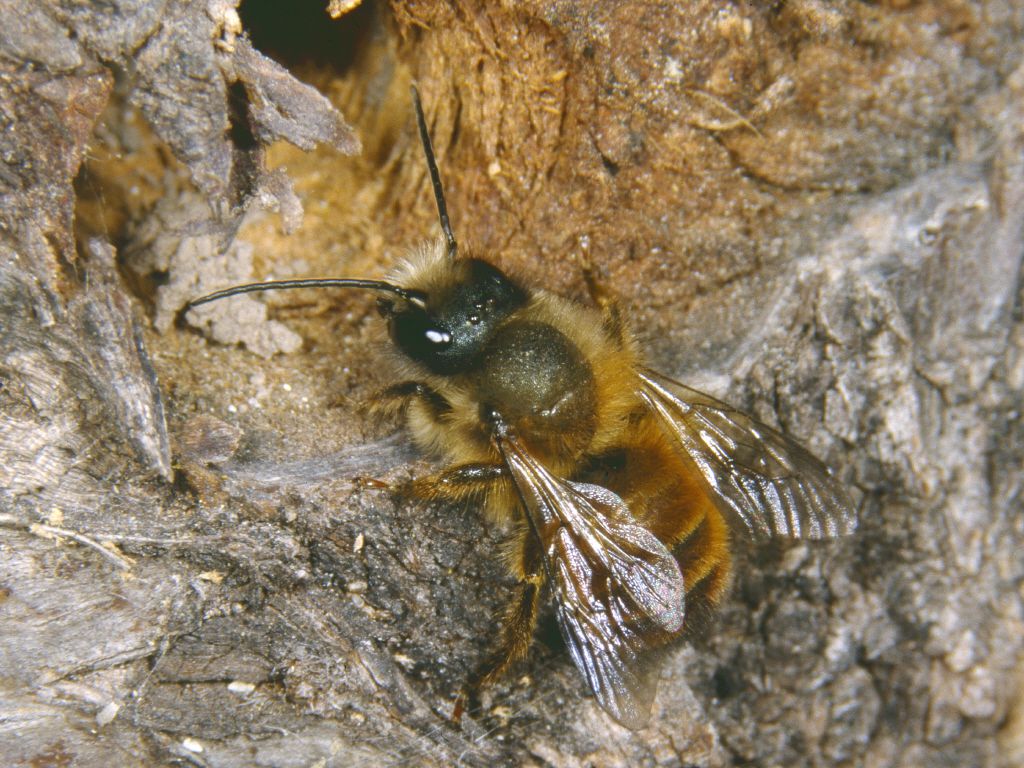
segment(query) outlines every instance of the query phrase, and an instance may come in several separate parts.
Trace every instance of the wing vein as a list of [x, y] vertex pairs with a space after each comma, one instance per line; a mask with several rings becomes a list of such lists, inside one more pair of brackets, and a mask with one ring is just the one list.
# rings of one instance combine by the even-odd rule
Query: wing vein
[[813, 539], [849, 533], [856, 527], [856, 519], [852, 504], [844, 490], [821, 462], [790, 438], [713, 398], [647, 369], [638, 371], [640, 382], [639, 394], [659, 420], [663, 430], [696, 468], [712, 498], [754, 537], [780, 536]]

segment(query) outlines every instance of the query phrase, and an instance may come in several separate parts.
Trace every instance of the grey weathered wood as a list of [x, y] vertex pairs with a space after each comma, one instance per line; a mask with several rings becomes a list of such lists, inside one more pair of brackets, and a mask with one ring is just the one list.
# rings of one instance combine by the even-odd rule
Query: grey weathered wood
[[[286, 176], [263, 172], [264, 144], [277, 139], [356, 152], [359, 142], [326, 100], [231, 33], [231, 2], [131, 0], [100, 4], [0, 0], [0, 448], [0, 761], [5, 765], [451, 765], [455, 764], [1012, 766], [1022, 760], [1022, 665], [1024, 322], [1021, 271], [1024, 237], [1024, 120], [1020, 2], [974, 4], [988, 44], [916, 80], [948, 90], [914, 92], [918, 109], [888, 133], [865, 115], [872, 139], [782, 178], [753, 138], [722, 137], [744, 172], [786, 187], [843, 190], [808, 202], [762, 241], [760, 268], [715, 283], [685, 309], [643, 286], [623, 286], [659, 368], [745, 405], [808, 442], [854, 487], [863, 518], [858, 534], [839, 543], [742, 550], [732, 594], [708, 632], [668, 655], [652, 728], [628, 734], [602, 715], [549, 631], [514, 678], [484, 703], [500, 707], [455, 729], [447, 720], [451, 695], [485, 649], [507, 578], [491, 555], [502, 539], [470, 510], [418, 508], [352, 478], [404, 479], [428, 466], [402, 436], [361, 435], [358, 413], [291, 419], [274, 431], [252, 416], [227, 425], [226, 397], [214, 400], [217, 418], [187, 412], [188, 380], [157, 381], [152, 360], [167, 344], [149, 333], [154, 319], [170, 334], [194, 276], [172, 259], [145, 268], [173, 272], [151, 319], [118, 273], [110, 245], [74, 242], [72, 184], [119, 71], [126, 100], [137, 106], [204, 195], [186, 228], [154, 215], [159, 234], [209, 240], [199, 254], [219, 255], [255, 203], [279, 207], [286, 229], [298, 226], [302, 210]], [[570, 32], [554, 3], [533, 10], [579, 49], [628, 19], [573, 18]], [[260, 97], [250, 116], [256, 146], [236, 147], [227, 132], [234, 79]], [[801, 3], [822, 37], [846, 34], [817, 3]], [[948, 101], [971, 106], [958, 120], [955, 146], [941, 117]], [[325, 447], [321, 419], [351, 431]], [[699, 123], [715, 133], [726, 123], [706, 105]], [[956, 45], [940, 35], [935, 48], [953, 58]], [[597, 131], [594, 145], [606, 153], [616, 143]], [[209, 281], [229, 276], [205, 261]], [[472, 33], [486, 42], [487, 24], [473, 22]]]

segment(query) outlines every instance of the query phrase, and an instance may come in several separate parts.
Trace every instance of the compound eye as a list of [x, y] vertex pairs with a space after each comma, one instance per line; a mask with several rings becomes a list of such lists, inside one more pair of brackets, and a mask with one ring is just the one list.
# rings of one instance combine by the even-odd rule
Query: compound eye
[[417, 309], [407, 309], [395, 313], [389, 318], [390, 334], [397, 347], [412, 359], [434, 369], [449, 354], [457, 341], [450, 330], [443, 327], [436, 319]]
[[450, 333], [432, 328], [426, 330], [424, 335], [427, 341], [437, 350], [443, 350], [448, 348], [451, 344], [452, 339]]

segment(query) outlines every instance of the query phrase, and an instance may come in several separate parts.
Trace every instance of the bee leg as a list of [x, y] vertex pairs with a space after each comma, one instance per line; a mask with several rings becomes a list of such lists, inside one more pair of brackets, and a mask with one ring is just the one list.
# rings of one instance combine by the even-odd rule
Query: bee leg
[[419, 498], [434, 501], [447, 501], [456, 502], [483, 498], [495, 483], [508, 480], [511, 476], [505, 464], [479, 463], [467, 463], [448, 468], [438, 473], [414, 480], [409, 489], [410, 493]]
[[601, 310], [604, 329], [610, 336], [622, 343], [625, 337], [625, 328], [620, 308], [613, 292], [607, 288], [591, 258], [589, 248], [585, 246], [581, 251], [580, 261], [582, 274], [590, 297], [596, 306]]
[[498, 644], [479, 667], [466, 686], [456, 697], [452, 718], [457, 723], [465, 710], [476, 706], [479, 691], [500, 679], [514, 663], [525, 657], [532, 641], [536, 625], [539, 599], [544, 580], [543, 569], [525, 576], [517, 586], [515, 593], [503, 612]]
[[400, 415], [405, 411], [412, 400], [418, 400], [425, 404], [432, 418], [436, 420], [451, 410], [451, 405], [445, 397], [428, 385], [418, 381], [408, 380], [390, 386], [377, 393], [369, 400], [366, 409], [369, 416], [378, 419], [389, 419]]

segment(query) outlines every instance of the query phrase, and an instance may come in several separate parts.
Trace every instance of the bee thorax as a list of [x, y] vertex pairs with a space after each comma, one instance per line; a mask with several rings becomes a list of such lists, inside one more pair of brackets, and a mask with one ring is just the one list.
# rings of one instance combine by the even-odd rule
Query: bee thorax
[[592, 370], [578, 348], [558, 330], [549, 324], [525, 320], [518, 320], [507, 324], [497, 332], [473, 375], [474, 387], [480, 399], [482, 411], [496, 411], [535, 450], [543, 453], [574, 454], [583, 450], [593, 435], [596, 424], [596, 388]]

